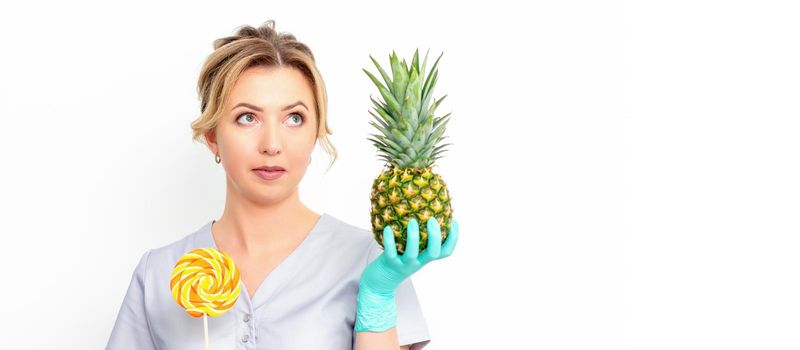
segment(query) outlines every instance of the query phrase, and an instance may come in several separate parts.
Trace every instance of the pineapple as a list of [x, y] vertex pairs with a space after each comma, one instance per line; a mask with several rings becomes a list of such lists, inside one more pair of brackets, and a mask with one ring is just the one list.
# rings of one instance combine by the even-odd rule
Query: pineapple
[[371, 205], [370, 215], [373, 234], [378, 244], [383, 247], [383, 230], [386, 225], [392, 226], [399, 255], [405, 251], [407, 226], [411, 218], [416, 218], [420, 232], [419, 252], [424, 251], [427, 245], [427, 220], [433, 216], [439, 224], [443, 242], [448, 235], [452, 216], [451, 201], [447, 187], [441, 176], [433, 171], [433, 164], [448, 144], [436, 145], [445, 138], [443, 134], [450, 114], [434, 118], [434, 112], [446, 95], [430, 104], [433, 89], [436, 83], [438, 74], [436, 69], [441, 55], [437, 58], [428, 76], [424, 74], [427, 61], [427, 52], [420, 71], [417, 48], [409, 68], [405, 59], [400, 62], [395, 52], [390, 55], [391, 79], [370, 54], [370, 58], [380, 72], [385, 85], [367, 70], [363, 70], [378, 88], [383, 100], [377, 101], [371, 97], [376, 114], [370, 111], [375, 120], [370, 122], [381, 133], [369, 134], [375, 138], [368, 138], [378, 149], [380, 158], [386, 161], [384, 169], [373, 182], [370, 195]]

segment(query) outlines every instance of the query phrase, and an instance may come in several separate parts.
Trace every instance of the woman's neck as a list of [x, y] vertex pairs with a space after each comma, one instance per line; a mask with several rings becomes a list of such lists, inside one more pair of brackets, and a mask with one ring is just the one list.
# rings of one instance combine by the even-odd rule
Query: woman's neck
[[274, 205], [266, 207], [258, 206], [246, 201], [226, 201], [225, 209], [221, 218], [212, 224], [212, 235], [220, 249], [239, 252], [250, 256], [263, 254], [293, 244], [298, 240], [302, 240], [313, 227], [320, 215], [312, 211], [295, 196]]

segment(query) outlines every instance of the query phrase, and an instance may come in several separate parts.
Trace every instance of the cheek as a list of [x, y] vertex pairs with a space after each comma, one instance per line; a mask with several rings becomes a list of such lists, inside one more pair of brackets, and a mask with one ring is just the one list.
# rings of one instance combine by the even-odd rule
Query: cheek
[[[304, 144], [302, 145], [296, 145], [296, 152], [293, 152], [290, 162], [293, 169], [300, 173], [304, 172], [310, 165], [310, 161], [313, 149], [313, 144], [309, 146], [309, 145]], [[296, 175], [300, 176], [303, 174], [298, 174]]]
[[248, 158], [247, 145], [243, 143], [237, 143], [233, 144], [227, 145], [228, 148], [227, 151], [229, 163], [238, 167], [246, 166], [247, 163], [252, 161]]
[[303, 169], [307, 168], [310, 164], [310, 160], [312, 149], [308, 148], [301, 151], [297, 153], [292, 157], [291, 162], [292, 167], [298, 169]]

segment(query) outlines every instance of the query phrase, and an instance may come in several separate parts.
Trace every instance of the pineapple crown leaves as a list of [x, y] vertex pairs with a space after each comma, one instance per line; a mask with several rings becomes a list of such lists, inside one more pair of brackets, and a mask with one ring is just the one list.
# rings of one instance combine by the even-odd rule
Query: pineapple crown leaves
[[389, 58], [391, 77], [371, 55], [369, 57], [377, 68], [383, 81], [365, 69], [362, 69], [378, 88], [383, 99], [379, 102], [370, 96], [376, 113], [369, 111], [376, 121], [369, 121], [381, 134], [369, 134], [375, 138], [369, 138], [382, 154], [378, 156], [398, 168], [418, 168], [431, 166], [448, 144], [436, 145], [447, 136], [443, 136], [450, 113], [441, 117], [434, 117], [436, 109], [447, 95], [437, 99], [431, 104], [432, 92], [438, 78], [437, 67], [443, 52], [435, 61], [429, 74], [425, 75], [428, 56], [427, 52], [420, 68], [418, 51], [416, 49], [410, 67], [405, 59], [400, 60], [394, 50]]

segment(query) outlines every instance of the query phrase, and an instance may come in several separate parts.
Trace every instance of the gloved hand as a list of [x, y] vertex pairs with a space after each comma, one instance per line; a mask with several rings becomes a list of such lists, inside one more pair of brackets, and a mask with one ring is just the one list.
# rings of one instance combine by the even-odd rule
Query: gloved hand
[[458, 239], [458, 224], [456, 220], [452, 220], [449, 233], [443, 244], [441, 240], [441, 233], [438, 221], [434, 218], [430, 218], [427, 223], [428, 240], [426, 249], [419, 255], [419, 229], [416, 219], [410, 219], [407, 228], [407, 242], [403, 255], [398, 256], [394, 239], [394, 234], [389, 224], [384, 228], [383, 237], [383, 244], [384, 252], [380, 255], [367, 266], [361, 276], [357, 298], [357, 313], [355, 325], [355, 331], [360, 332], [366, 331], [381, 332], [396, 326], [396, 313], [395, 290], [404, 280], [419, 270], [429, 262], [447, 257], [451, 255]]

